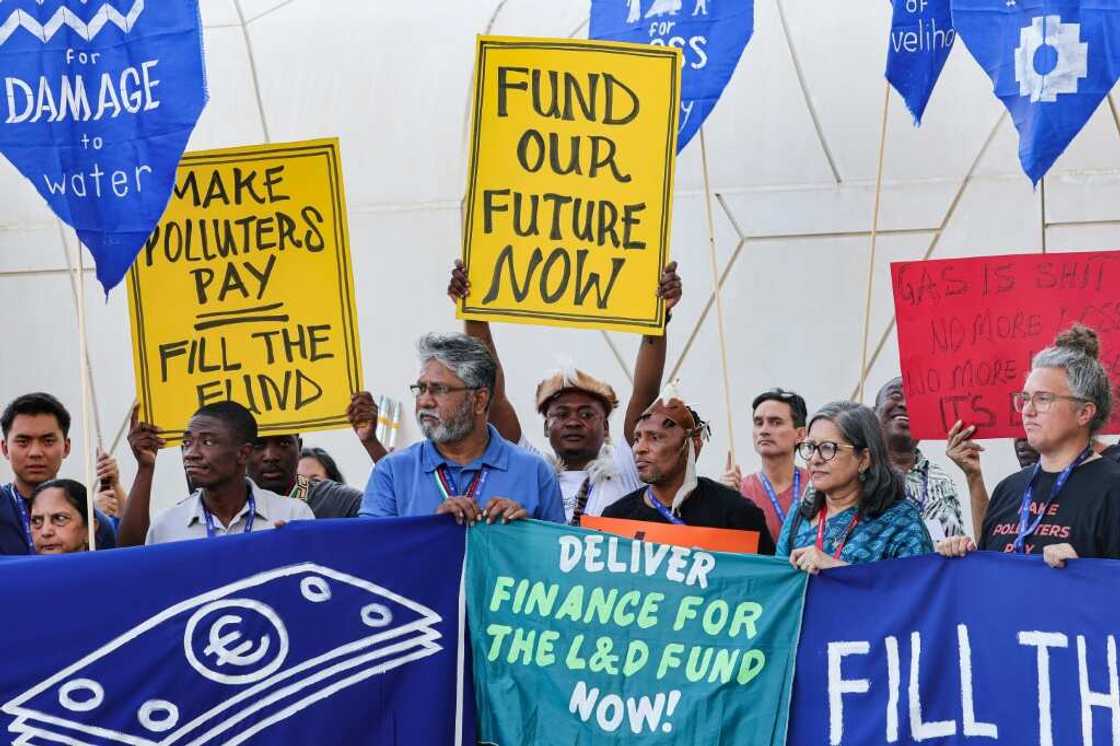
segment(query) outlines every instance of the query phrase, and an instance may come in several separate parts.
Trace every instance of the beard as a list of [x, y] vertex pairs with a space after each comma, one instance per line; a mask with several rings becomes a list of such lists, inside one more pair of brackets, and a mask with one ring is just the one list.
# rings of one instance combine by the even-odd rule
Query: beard
[[[462, 439], [474, 431], [474, 422], [472, 410], [474, 400], [468, 396], [464, 400], [461, 406], [447, 418], [441, 420], [437, 411], [428, 409], [420, 410], [416, 413], [417, 422], [426, 438], [434, 443], [443, 443], [454, 442]], [[438, 420], [435, 424], [423, 417], [432, 417]]]

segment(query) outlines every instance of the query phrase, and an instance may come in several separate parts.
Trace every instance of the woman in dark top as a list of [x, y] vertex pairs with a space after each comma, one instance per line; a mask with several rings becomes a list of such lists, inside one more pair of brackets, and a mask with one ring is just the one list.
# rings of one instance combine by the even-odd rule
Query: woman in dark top
[[1062, 568], [1067, 560], [1081, 557], [1120, 558], [1120, 465], [1093, 452], [1092, 438], [1108, 421], [1112, 406], [1111, 383], [1099, 360], [1099, 340], [1094, 331], [1079, 325], [1058, 336], [1054, 345], [1036, 354], [1023, 391], [1015, 395], [1015, 408], [1020, 411], [1029, 444], [1040, 453], [1040, 462], [1006, 478], [994, 489], [977, 543], [968, 537], [954, 537], [938, 543], [937, 551], [946, 556], [961, 556], [976, 549], [1042, 555], [1048, 565]]

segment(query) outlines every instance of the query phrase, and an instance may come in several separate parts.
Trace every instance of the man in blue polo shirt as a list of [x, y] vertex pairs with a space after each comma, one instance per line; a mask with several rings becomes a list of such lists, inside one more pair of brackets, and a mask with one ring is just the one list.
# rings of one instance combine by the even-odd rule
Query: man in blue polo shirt
[[421, 516], [436, 513], [451, 513], [459, 523], [531, 518], [564, 523], [562, 498], [554, 470], [544, 460], [506, 441], [487, 420], [497, 373], [496, 363], [484, 344], [464, 334], [439, 335], [430, 333], [418, 341], [421, 372], [413, 389], [417, 421], [426, 439], [380, 460], [365, 490], [360, 515], [367, 517]]

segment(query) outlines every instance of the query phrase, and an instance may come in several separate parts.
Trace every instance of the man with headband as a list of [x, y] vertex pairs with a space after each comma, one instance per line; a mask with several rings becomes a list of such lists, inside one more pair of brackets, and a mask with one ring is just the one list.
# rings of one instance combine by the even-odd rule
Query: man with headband
[[604, 510], [604, 517], [759, 532], [759, 554], [774, 555], [775, 545], [767, 526], [764, 513], [756, 505], [742, 498], [738, 492], [708, 478], [697, 476], [696, 460], [710, 429], [694, 410], [685, 404], [671, 384], [662, 395], [640, 416], [636, 427], [633, 448], [636, 469], [645, 486], [625, 496]]

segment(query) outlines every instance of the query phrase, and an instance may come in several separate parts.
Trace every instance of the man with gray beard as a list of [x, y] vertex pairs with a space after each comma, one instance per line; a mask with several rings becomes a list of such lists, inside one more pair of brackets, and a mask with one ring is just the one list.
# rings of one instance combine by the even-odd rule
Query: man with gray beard
[[387, 456], [377, 464], [364, 493], [360, 515], [364, 517], [396, 517], [451, 513], [460, 524], [514, 520], [527, 517], [564, 523], [563, 503], [555, 472], [544, 460], [503, 439], [496, 429], [487, 423], [497, 372], [496, 362], [484, 344], [464, 334], [427, 334], [417, 342], [421, 370], [416, 383], [410, 387], [414, 395], [416, 419], [426, 439]]

